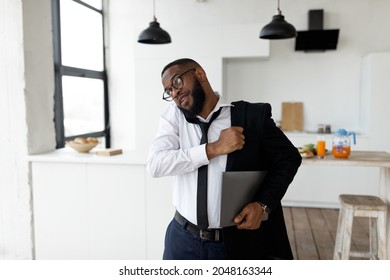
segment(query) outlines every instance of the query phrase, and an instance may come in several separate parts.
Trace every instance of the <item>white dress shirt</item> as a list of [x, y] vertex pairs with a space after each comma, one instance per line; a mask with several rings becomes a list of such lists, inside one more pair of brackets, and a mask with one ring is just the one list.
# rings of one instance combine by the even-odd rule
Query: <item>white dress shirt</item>
[[[157, 134], [151, 146], [147, 162], [147, 168], [149, 172], [153, 177], [169, 176], [174, 176], [173, 189], [173, 203], [177, 211], [193, 224], [197, 224], [197, 217], [196, 213], [197, 201], [197, 176], [199, 167], [208, 164], [208, 208], [209, 228], [218, 228], [220, 223], [221, 184], [222, 174], [226, 168], [227, 155], [218, 156], [208, 160], [206, 152], [206, 144], [200, 145], [202, 133], [199, 125], [187, 122], [182, 112], [178, 109], [177, 105], [172, 102], [161, 115]], [[231, 121], [230, 104], [222, 104], [220, 99], [216, 106], [206, 120], [198, 116], [201, 121], [208, 122], [214, 112], [223, 107], [219, 116], [212, 123], [208, 132], [208, 143], [218, 140], [221, 130], [225, 129], [231, 126]]]

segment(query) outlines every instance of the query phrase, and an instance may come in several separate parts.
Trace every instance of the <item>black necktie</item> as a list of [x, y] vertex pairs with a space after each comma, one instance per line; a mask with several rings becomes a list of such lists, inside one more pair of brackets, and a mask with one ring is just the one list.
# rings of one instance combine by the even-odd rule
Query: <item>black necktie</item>
[[[203, 230], [208, 228], [208, 224], [207, 201], [207, 196], [208, 164], [203, 166], [199, 167], [198, 172], [197, 200], [197, 223], [199, 228]], [[188, 122], [195, 123], [199, 124], [202, 132], [202, 136], [200, 144], [208, 143], [208, 138], [207, 136], [209, 128], [212, 122], [217, 118], [221, 111], [221, 107], [219, 110], [215, 112], [208, 123], [201, 122], [197, 119], [187, 119]]]

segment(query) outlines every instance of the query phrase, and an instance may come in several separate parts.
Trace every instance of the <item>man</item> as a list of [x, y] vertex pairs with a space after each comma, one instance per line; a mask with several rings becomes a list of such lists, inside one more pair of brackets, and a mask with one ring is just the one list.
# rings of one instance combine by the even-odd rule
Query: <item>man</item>
[[[284, 220], [281, 200], [294, 177], [301, 163], [301, 156], [297, 150], [275, 124], [271, 117], [271, 105], [263, 103], [252, 104], [244, 101], [223, 104], [218, 94], [213, 91], [203, 68], [194, 60], [185, 58], [171, 62], [162, 70], [162, 83], [164, 88], [163, 99], [172, 102], [161, 115], [157, 135], [150, 149], [147, 165], [148, 170], [153, 177], [174, 176], [173, 202], [177, 212], [167, 229], [163, 259], [293, 259]], [[219, 227], [222, 171], [254, 171], [267, 170], [267, 175], [256, 194], [252, 202], [246, 205], [233, 221], [238, 225], [224, 228]], [[207, 188], [206, 199], [201, 199], [198, 188], [198, 180], [206, 180]], [[210, 123], [207, 135], [208, 143], [201, 144], [203, 127], [202, 123]], [[207, 201], [204, 212], [197, 203], [199, 197], [200, 203]], [[200, 175], [207, 169], [206, 179], [198, 179], [204, 175]], [[202, 217], [205, 210], [207, 214], [206, 223]]]

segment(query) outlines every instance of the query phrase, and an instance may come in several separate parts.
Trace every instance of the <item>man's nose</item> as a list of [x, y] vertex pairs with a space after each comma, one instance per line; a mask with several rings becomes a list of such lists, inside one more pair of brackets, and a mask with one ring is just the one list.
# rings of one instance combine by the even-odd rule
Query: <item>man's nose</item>
[[180, 94], [181, 93], [180, 89], [178, 89], [172, 88], [172, 97], [173, 99], [177, 98]]

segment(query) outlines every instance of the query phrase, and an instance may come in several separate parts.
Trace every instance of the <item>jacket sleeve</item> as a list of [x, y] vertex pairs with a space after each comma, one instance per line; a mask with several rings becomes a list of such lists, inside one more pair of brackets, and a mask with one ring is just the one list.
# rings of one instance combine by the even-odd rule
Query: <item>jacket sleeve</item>
[[297, 149], [280, 129], [276, 125], [272, 118], [271, 107], [269, 104], [263, 104], [264, 108], [262, 111], [260, 122], [259, 139], [259, 154], [262, 164], [268, 171], [267, 176], [256, 196], [257, 201], [261, 202], [267, 205], [271, 210], [279, 205], [291, 182], [296, 174], [301, 163], [302, 159]]

